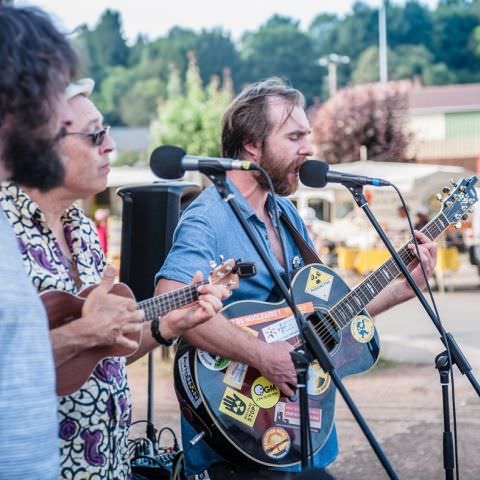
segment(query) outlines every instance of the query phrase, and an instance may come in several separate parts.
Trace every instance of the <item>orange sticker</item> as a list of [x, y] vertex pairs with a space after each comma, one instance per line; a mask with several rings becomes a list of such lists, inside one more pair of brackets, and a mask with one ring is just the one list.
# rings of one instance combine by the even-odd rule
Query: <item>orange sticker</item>
[[277, 459], [284, 457], [288, 453], [290, 449], [291, 444], [291, 440], [289, 435], [287, 431], [283, 428], [279, 427], [270, 427], [264, 434], [262, 440], [262, 446], [264, 451], [269, 457]]
[[[278, 309], [261, 312], [231, 319], [234, 324], [240, 327], [244, 327], [277, 320], [285, 318], [292, 315], [292, 310], [288, 307], [284, 307]], [[314, 307], [312, 302], [307, 302], [296, 306], [302, 314], [310, 313], [314, 313]]]

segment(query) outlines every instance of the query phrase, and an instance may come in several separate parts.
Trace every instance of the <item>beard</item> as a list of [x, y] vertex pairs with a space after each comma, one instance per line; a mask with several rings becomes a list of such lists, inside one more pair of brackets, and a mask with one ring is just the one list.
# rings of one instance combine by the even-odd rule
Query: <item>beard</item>
[[5, 140], [3, 154], [5, 165], [10, 174], [9, 178], [20, 185], [45, 191], [49, 190], [60, 185], [64, 179], [65, 171], [63, 163], [55, 148], [58, 139], [63, 136], [64, 132], [62, 129], [54, 138], [34, 138], [32, 135], [28, 136], [18, 131], [10, 131]]
[[[303, 162], [299, 160], [290, 162], [286, 167], [284, 162], [279, 160], [278, 156], [274, 155], [266, 144], [263, 149], [261, 161], [259, 162], [260, 166], [264, 168], [271, 178], [275, 193], [281, 196], [287, 196], [293, 193], [297, 190], [299, 181], [298, 174], [298, 170]], [[269, 190], [269, 184], [265, 176], [258, 172], [257, 181], [261, 188], [265, 190]], [[289, 178], [289, 172], [295, 169], [297, 173], [296, 181], [292, 182]]]

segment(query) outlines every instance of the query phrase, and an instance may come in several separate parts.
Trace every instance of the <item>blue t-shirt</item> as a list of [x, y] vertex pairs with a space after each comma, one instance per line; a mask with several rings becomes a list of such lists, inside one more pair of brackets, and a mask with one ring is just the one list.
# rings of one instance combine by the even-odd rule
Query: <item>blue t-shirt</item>
[[[257, 272], [255, 276], [241, 279], [240, 286], [225, 302], [225, 304], [242, 300], [276, 301], [280, 297], [275, 291], [273, 279], [230, 208], [222, 199], [214, 187], [210, 187], [203, 192], [189, 207], [183, 214], [174, 234], [172, 248], [156, 279], [165, 278], [189, 284], [195, 271], [200, 269], [206, 278], [210, 272], [210, 261], [214, 260], [218, 262], [221, 254], [226, 259], [240, 257], [242, 261], [255, 262]], [[191, 447], [189, 442], [198, 432], [182, 417], [182, 436], [185, 455], [186, 475], [193, 475], [203, 472], [209, 465], [224, 460], [203, 441]], [[229, 182], [242, 213], [256, 234], [278, 273], [285, 277], [285, 271], [272, 252], [268, 239], [266, 226], [256, 215], [254, 210], [233, 184]], [[282, 236], [287, 258], [287, 267], [289, 271], [303, 265], [303, 260], [296, 244], [280, 220]], [[314, 457], [315, 467], [323, 467], [333, 462], [338, 453], [337, 435], [334, 428], [326, 444]], [[279, 208], [283, 211], [306, 240], [311, 244], [306, 228], [293, 204], [287, 199], [277, 197]], [[272, 211], [274, 203], [271, 197], [267, 198], [267, 208]], [[299, 466], [281, 470], [301, 471]]]
[[45, 311], [31, 282], [27, 276], [21, 261], [16, 239], [2, 209], [0, 209], [0, 235], [2, 247], [0, 258], [0, 454], [0, 479], [17, 480], [58, 480], [59, 456], [57, 405], [55, 391], [55, 377], [52, 353]]

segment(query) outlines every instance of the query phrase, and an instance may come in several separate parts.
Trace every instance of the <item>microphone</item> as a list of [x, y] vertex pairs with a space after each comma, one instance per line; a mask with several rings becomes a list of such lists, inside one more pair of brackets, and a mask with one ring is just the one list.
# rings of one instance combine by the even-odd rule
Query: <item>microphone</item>
[[150, 159], [150, 167], [152, 171], [156, 176], [167, 179], [177, 179], [182, 177], [185, 171], [189, 170], [198, 171], [207, 174], [212, 174], [224, 172], [230, 170], [258, 170], [258, 167], [252, 162], [235, 159], [195, 156], [186, 155], [185, 151], [178, 147], [170, 145], [163, 145], [155, 149], [152, 153]]
[[326, 162], [315, 160], [307, 160], [301, 165], [299, 173], [300, 180], [305, 186], [316, 188], [322, 188], [328, 183], [340, 183], [348, 187], [353, 186], [371, 185], [376, 186], [390, 186], [391, 183], [382, 179], [345, 173], [329, 170], [329, 166]]

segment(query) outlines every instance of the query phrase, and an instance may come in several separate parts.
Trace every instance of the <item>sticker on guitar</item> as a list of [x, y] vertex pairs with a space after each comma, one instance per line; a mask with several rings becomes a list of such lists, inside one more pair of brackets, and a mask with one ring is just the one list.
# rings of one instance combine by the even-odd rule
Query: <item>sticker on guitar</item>
[[[276, 426], [288, 427], [292, 428], [293, 427], [300, 428], [300, 409], [298, 404], [293, 403], [279, 402], [275, 407], [275, 414], [274, 421]], [[310, 426], [312, 430], [320, 430], [321, 426], [321, 409], [309, 406]]]
[[328, 388], [330, 384], [330, 375], [323, 370], [320, 366], [317, 360], [316, 360], [310, 364], [308, 371], [308, 377], [307, 388], [308, 394], [316, 396], [320, 395], [325, 392]]
[[314, 267], [311, 267], [308, 276], [308, 278], [305, 289], [305, 292], [318, 298], [324, 301], [328, 301], [332, 287], [334, 278], [333, 276]]
[[198, 408], [202, 402], [200, 395], [196, 387], [191, 373], [189, 359], [189, 352], [187, 352], [179, 358], [178, 365], [180, 378], [184, 389], [190, 401], [195, 408]]
[[238, 362], [232, 362], [228, 367], [225, 373], [223, 380], [224, 383], [234, 388], [241, 389], [248, 369], [248, 365]]
[[374, 333], [374, 324], [371, 318], [364, 315], [357, 315], [352, 321], [350, 326], [352, 335], [356, 341], [362, 343], [366, 343], [370, 341], [373, 337]]
[[241, 393], [236, 391], [229, 387], [227, 387], [222, 398], [219, 411], [243, 424], [253, 427], [259, 411], [259, 408], [252, 400]]
[[229, 366], [231, 361], [223, 357], [217, 355], [213, 355], [205, 351], [199, 350], [197, 351], [198, 357], [203, 366], [208, 369], [214, 371], [219, 371], [224, 369]]
[[261, 329], [266, 342], [269, 343], [280, 341], [285, 341], [299, 334], [298, 326], [294, 316], [290, 316], [286, 318], [277, 322]]
[[263, 450], [269, 457], [277, 459], [283, 457], [288, 454], [291, 446], [291, 440], [287, 431], [280, 427], [270, 427], [264, 434], [262, 440], [262, 444]]
[[280, 392], [279, 388], [264, 377], [258, 377], [253, 383], [251, 389], [251, 397], [254, 402], [258, 407], [267, 409], [272, 407], [276, 405], [280, 398]]

